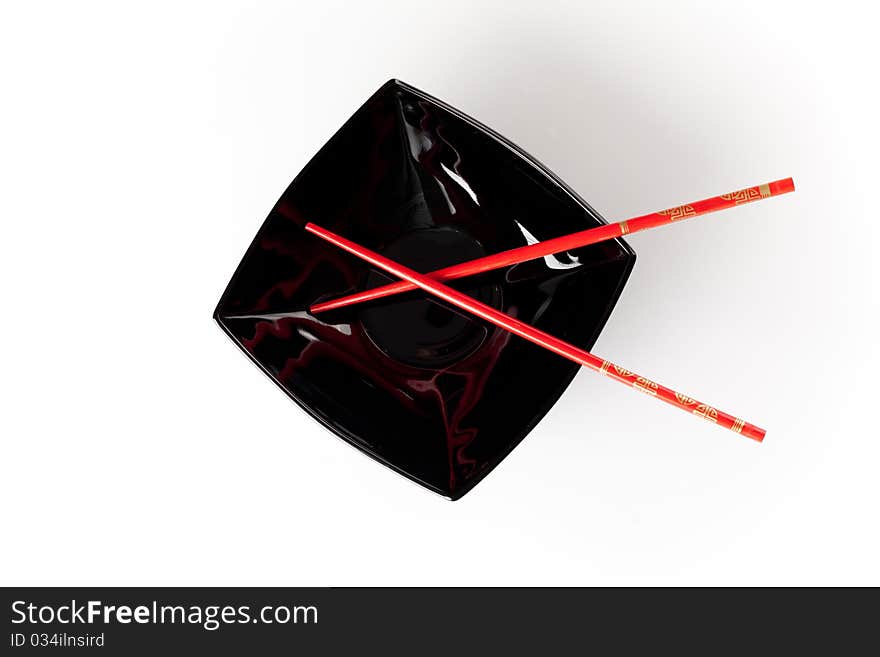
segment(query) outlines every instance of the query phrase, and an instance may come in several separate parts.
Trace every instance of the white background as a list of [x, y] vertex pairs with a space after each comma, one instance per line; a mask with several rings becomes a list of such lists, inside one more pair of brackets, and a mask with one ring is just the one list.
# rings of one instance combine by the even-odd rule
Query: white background
[[[878, 232], [874, 198], [878, 176], [877, 20], [859, 3], [755, 3], [419, 2], [344, 3], [249, 3], [5, 3], [0, 11], [0, 166], [2, 405], [0, 584], [348, 585], [633, 584], [880, 584], [878, 377]], [[767, 427], [765, 444], [753, 444], [583, 370], [539, 427], [470, 495], [452, 504], [397, 476], [331, 436], [303, 413], [232, 345], [210, 318], [213, 307], [253, 235], [288, 182], [363, 100], [390, 77], [398, 77], [454, 105], [504, 134], [543, 161], [608, 218], [615, 220], [790, 175], [798, 192], [631, 238], [640, 259], [594, 352]]]

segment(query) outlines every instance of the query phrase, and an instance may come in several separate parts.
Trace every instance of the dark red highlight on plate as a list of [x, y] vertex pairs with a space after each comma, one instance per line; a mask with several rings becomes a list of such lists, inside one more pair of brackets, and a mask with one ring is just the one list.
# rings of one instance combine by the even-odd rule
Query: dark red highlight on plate
[[[543, 241], [535, 244], [512, 249], [447, 267], [427, 274], [432, 279], [442, 281], [457, 279], [513, 265], [554, 254], [579, 248], [674, 222], [699, 216], [794, 191], [793, 178], [787, 178], [671, 208], [661, 211]], [[311, 313], [319, 313], [418, 289], [417, 285], [405, 280], [396, 282], [316, 304], [310, 307]]]
[[[307, 223], [305, 230], [377, 267], [402, 279], [409, 283], [520, 337], [581, 365], [588, 367], [680, 409], [698, 416], [759, 442], [763, 440], [766, 431], [741, 419], [665, 387], [626, 369], [609, 362], [495, 309], [428, 277], [384, 257], [336, 234], [312, 223]], [[735, 194], [729, 199], [736, 204]], [[736, 194], [744, 194], [747, 190]]]
[[[277, 375], [279, 380], [285, 381], [313, 363], [333, 359], [345, 363], [352, 371], [361, 373], [411, 411], [419, 412], [419, 401], [432, 400], [436, 403], [443, 419], [446, 437], [446, 457], [449, 463], [448, 476], [449, 490], [454, 491], [462, 482], [458, 481], [459, 473], [467, 472], [479, 466], [476, 459], [468, 455], [467, 449], [478, 434], [477, 428], [467, 426], [465, 419], [480, 398], [485, 384], [510, 337], [510, 332], [496, 331], [490, 335], [483, 347], [459, 362], [439, 370], [416, 370], [411, 367], [386, 358], [378, 360], [375, 349], [368, 348], [360, 336], [341, 333], [332, 326], [324, 324], [304, 312], [299, 312], [264, 320], [256, 324], [254, 337], [241, 340], [242, 346], [253, 355], [267, 339], [276, 338], [287, 339], [299, 331], [306, 330], [317, 338], [306, 345], [297, 357], [287, 359]], [[462, 383], [455, 404], [450, 404], [443, 391], [440, 379], [454, 377]], [[405, 393], [400, 382], [405, 380], [409, 384]]]

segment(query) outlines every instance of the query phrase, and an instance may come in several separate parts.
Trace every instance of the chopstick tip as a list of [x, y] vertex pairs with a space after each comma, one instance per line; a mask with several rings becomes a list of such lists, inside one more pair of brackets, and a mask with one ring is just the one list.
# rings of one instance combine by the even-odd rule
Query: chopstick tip
[[781, 194], [793, 192], [795, 191], [795, 186], [793, 178], [790, 177], [773, 182], [775, 183], [770, 183], [770, 187], [774, 194]]

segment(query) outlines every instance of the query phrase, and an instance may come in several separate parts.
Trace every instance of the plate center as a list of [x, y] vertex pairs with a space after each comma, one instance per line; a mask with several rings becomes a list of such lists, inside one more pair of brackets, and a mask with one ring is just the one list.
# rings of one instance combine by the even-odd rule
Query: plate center
[[[487, 329], [477, 320], [471, 319], [467, 314], [428, 297], [428, 293], [412, 292], [396, 297], [391, 297], [376, 301], [374, 306], [361, 310], [360, 319], [367, 334], [377, 347], [389, 357], [412, 366], [431, 369], [439, 369], [465, 358], [481, 346], [488, 334]], [[482, 245], [468, 234], [454, 227], [436, 227], [422, 229], [405, 234], [382, 250], [382, 255], [423, 273], [487, 255]], [[502, 297], [500, 285], [485, 284], [471, 288], [459, 287], [465, 293], [499, 310]], [[367, 289], [387, 284], [396, 280], [380, 272], [371, 271], [364, 284]]]

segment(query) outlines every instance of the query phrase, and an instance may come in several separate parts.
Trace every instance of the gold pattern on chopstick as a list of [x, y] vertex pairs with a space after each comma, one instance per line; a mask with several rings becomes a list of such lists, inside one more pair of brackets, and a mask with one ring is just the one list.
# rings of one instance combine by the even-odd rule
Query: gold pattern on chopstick
[[695, 211], [692, 205], [684, 205], [671, 208], [658, 212], [658, 214], [668, 216], [670, 221], [674, 221], [684, 219], [691, 216], [695, 216]]
[[694, 405], [697, 403], [694, 399], [680, 393], [676, 392], [675, 396], [679, 403], [684, 404], [682, 405], [689, 406]]
[[636, 389], [648, 394], [655, 396], [657, 395], [658, 384], [650, 380], [640, 376], [636, 380], [632, 385]]
[[694, 414], [704, 418], [712, 422], [717, 422], [717, 410], [710, 406], [703, 404], [699, 404], [697, 408], [692, 411]]
[[609, 368], [611, 364], [607, 360], [603, 360], [602, 364], [599, 370], [600, 373], [607, 374]]
[[769, 186], [765, 184], [758, 187], [753, 187], [728, 194], [719, 195], [722, 199], [735, 202], [735, 205], [746, 203], [770, 196]]
[[634, 375], [634, 373], [624, 368], [620, 367], [616, 365], [612, 365], [615, 371], [619, 376], [625, 377], [629, 377]]
[[621, 235], [625, 235], [629, 233], [629, 229], [627, 221], [622, 221], [624, 222], [620, 222]]
[[743, 427], [745, 423], [743, 419], [736, 418], [731, 428], [735, 433], [741, 433]]

